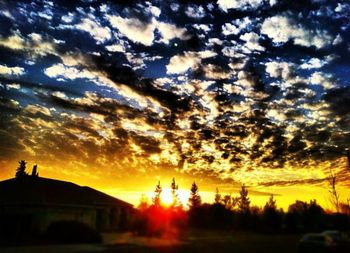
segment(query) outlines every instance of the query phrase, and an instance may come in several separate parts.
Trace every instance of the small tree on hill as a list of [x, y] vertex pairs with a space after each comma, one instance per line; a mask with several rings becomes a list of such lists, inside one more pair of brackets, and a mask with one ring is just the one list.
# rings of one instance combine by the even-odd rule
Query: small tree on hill
[[191, 209], [194, 208], [199, 207], [201, 204], [201, 197], [198, 192], [198, 187], [196, 183], [194, 181], [191, 188], [191, 189], [189, 201], [189, 206]]
[[19, 178], [27, 175], [26, 170], [25, 172], [26, 166], [26, 161], [24, 160], [20, 160], [19, 162], [19, 166], [16, 171], [16, 178]]

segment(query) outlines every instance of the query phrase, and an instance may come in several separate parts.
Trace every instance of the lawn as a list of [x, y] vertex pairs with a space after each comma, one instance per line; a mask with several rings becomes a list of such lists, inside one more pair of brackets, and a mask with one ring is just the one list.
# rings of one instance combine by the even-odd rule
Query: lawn
[[295, 235], [268, 235], [252, 233], [234, 232], [210, 231], [191, 231], [182, 236], [181, 239], [177, 240], [173, 238], [166, 238], [162, 239], [139, 237], [133, 239], [136, 241], [121, 241], [117, 244], [108, 246], [103, 252], [105, 253], [116, 252], [124, 253], [125, 252], [133, 253], [146, 252], [150, 253], [157, 252], [175, 252], [179, 253], [183, 252], [200, 253], [223, 253], [227, 252], [234, 253], [244, 253], [265, 252], [272, 253], [276, 252], [293, 253], [297, 252], [298, 241], [301, 236]]
[[116, 234], [104, 234], [104, 244], [88, 244], [80, 245], [76, 244], [68, 245], [44, 245], [20, 247], [12, 247], [0, 248], [0, 253], [94, 253], [92, 252], [101, 253], [227, 253], [253, 253], [257, 252], [262, 253], [296, 253], [298, 242], [300, 236], [296, 235], [272, 235], [241, 232], [215, 231], [203, 231], [198, 230], [194, 231], [189, 231], [176, 236], [173, 234], [164, 238], [135, 236], [130, 233]]

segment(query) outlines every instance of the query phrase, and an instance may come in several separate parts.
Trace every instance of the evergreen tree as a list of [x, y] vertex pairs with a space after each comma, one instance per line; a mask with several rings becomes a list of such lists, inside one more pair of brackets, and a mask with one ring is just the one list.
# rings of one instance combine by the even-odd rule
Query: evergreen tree
[[215, 198], [214, 200], [215, 204], [221, 204], [221, 193], [220, 195], [218, 187], [216, 187], [216, 191]]
[[20, 162], [19, 160], [19, 166], [16, 171], [16, 177], [19, 178], [27, 175], [26, 171], [25, 173], [26, 166], [26, 162], [25, 160], [21, 160]]
[[235, 207], [238, 205], [240, 198], [240, 197], [235, 196], [237, 197], [232, 197], [231, 202], [231, 208], [232, 210], [236, 208]]
[[178, 184], [177, 186], [176, 182], [174, 177], [172, 180], [171, 186], [171, 190], [173, 201], [172, 206], [174, 207], [178, 207], [182, 206], [180, 199], [179, 201], [178, 190]]
[[232, 200], [231, 195], [225, 195], [222, 200], [222, 202], [226, 209], [231, 210], [232, 208]]
[[273, 195], [271, 195], [267, 203], [265, 204], [264, 209], [265, 210], [277, 211], [277, 209], [276, 200], [275, 200]]
[[161, 202], [161, 196], [162, 188], [160, 184], [160, 181], [158, 181], [158, 185], [157, 183], [154, 193], [154, 196], [152, 200], [154, 206], [160, 206]]
[[244, 213], [248, 213], [250, 208], [250, 200], [248, 196], [248, 191], [244, 184], [243, 184], [241, 188], [239, 200], [238, 205], [240, 211]]
[[199, 207], [201, 204], [201, 197], [198, 192], [198, 187], [196, 183], [194, 181], [191, 188], [191, 189], [189, 201], [189, 206], [191, 209], [194, 208]]
[[277, 209], [276, 200], [275, 200], [273, 195], [271, 195], [268, 201], [265, 205], [263, 211], [262, 216], [266, 231], [267, 230], [276, 230], [281, 228], [282, 222], [281, 214]]

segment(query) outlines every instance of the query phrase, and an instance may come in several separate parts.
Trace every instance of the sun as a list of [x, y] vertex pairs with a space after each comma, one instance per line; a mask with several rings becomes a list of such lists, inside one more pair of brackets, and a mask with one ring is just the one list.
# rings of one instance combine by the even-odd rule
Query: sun
[[[172, 192], [173, 191], [169, 188], [163, 188], [161, 195], [161, 201], [162, 205], [167, 207], [171, 206], [174, 202], [174, 198]], [[182, 205], [186, 205], [187, 202], [189, 197], [189, 192], [185, 190], [178, 190], [176, 193], [178, 197], [178, 199], [181, 203]]]
[[165, 206], [170, 206], [173, 202], [173, 196], [171, 192], [171, 189], [167, 188], [163, 189], [163, 190], [161, 194], [161, 203]]

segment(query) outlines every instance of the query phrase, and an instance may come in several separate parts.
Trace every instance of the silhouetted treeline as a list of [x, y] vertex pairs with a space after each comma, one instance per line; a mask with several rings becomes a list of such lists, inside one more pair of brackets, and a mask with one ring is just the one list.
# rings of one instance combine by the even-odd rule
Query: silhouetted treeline
[[[238, 197], [232, 197], [229, 195], [222, 197], [217, 190], [214, 204], [205, 204], [189, 209], [188, 214], [189, 225], [194, 227], [203, 228], [235, 229], [268, 232], [317, 232], [327, 229], [350, 230], [350, 216], [346, 213], [328, 213], [314, 200], [307, 202], [297, 200], [296, 202], [290, 205], [287, 212], [277, 208], [276, 200], [271, 195], [264, 207], [251, 206], [247, 188], [243, 185]], [[347, 206], [342, 208], [347, 211]]]
[[188, 227], [206, 229], [228, 229], [243, 230], [268, 233], [279, 233], [283, 232], [288, 233], [319, 232], [325, 230], [350, 230], [350, 216], [345, 213], [328, 213], [314, 200], [307, 202], [297, 200], [295, 203], [291, 204], [286, 212], [278, 208], [274, 196], [270, 196], [263, 208], [251, 205], [247, 188], [243, 185], [238, 196], [233, 197], [229, 195], [221, 196], [217, 188], [213, 204], [202, 203], [196, 183], [192, 184], [190, 197], [188, 203], [189, 209], [185, 212], [182, 207], [173, 205], [169, 207], [163, 207], [159, 201], [161, 190], [160, 184], [158, 184], [155, 191], [158, 197], [154, 198], [152, 204], [148, 206], [145, 201], [140, 206], [138, 220], [139, 224], [136, 224], [135, 229], [140, 231], [140, 225], [143, 225], [142, 232], [150, 234], [156, 234], [153, 228], [158, 228], [156, 233], [160, 234], [171, 229], [176, 230], [180, 228]]

